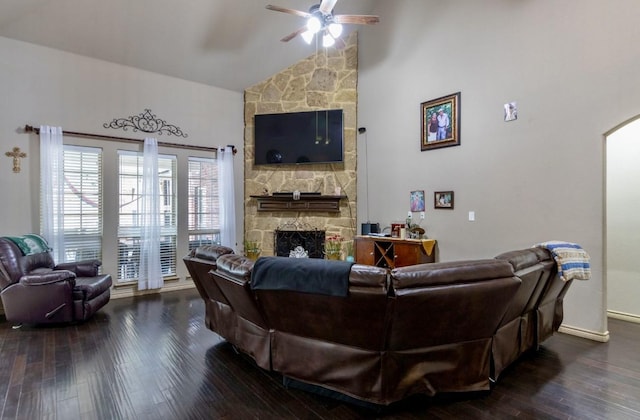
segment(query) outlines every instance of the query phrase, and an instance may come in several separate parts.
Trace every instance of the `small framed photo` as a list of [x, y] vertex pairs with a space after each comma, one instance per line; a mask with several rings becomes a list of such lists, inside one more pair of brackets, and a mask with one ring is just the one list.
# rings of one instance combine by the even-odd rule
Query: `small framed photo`
[[423, 189], [418, 191], [411, 191], [410, 196], [410, 212], [421, 212], [425, 211], [425, 195]]
[[518, 116], [518, 112], [517, 103], [515, 102], [510, 102], [505, 104], [504, 105], [504, 121], [507, 122], [517, 120]]
[[454, 209], [454, 191], [441, 191], [439, 192], [434, 192], [434, 209]]
[[421, 103], [421, 151], [429, 150], [439, 148], [460, 145], [460, 99], [461, 93], [459, 92], [453, 94]]

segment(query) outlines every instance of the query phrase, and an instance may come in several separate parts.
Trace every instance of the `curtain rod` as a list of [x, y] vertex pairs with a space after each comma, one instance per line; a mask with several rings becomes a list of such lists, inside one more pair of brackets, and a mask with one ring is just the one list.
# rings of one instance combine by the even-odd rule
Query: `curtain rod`
[[[104, 140], [108, 140], [133, 143], [143, 143], [145, 140], [122, 137], [78, 132], [63, 130], [62, 134], [67, 136], [89, 138]], [[212, 147], [198, 146], [164, 142], [158, 142], [158, 146], [170, 147], [195, 150], [204, 151], [217, 151], [219, 148]], [[32, 133], [39, 134], [40, 128], [29, 125], [25, 125], [24, 129], [26, 133]], [[228, 145], [226, 146], [231, 147], [234, 155], [238, 152], [234, 145]]]

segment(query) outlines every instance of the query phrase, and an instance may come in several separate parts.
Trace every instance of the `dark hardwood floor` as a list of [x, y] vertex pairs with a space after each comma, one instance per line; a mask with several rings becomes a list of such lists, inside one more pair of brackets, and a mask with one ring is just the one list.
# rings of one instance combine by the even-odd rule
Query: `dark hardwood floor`
[[507, 370], [490, 392], [438, 396], [434, 398], [412, 398], [377, 412], [283, 386], [279, 375], [263, 371], [204, 326], [204, 305], [195, 289], [137, 298], [113, 300], [87, 323], [69, 326], [13, 329], [5, 320], [0, 321], [0, 419], [350, 419], [373, 418], [404, 419], [432, 418], [481, 419], [507, 418], [532, 419], [640, 419], [640, 359], [638, 352], [640, 325], [610, 319], [610, 343], [599, 343], [559, 333], [546, 341], [538, 352], [526, 355]]

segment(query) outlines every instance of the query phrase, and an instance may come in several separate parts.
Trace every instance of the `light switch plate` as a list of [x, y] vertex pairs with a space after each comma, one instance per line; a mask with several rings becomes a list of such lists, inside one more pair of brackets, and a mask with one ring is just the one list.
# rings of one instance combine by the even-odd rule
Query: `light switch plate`
[[471, 221], [475, 221], [475, 211], [469, 211], [468, 216], [468, 220]]

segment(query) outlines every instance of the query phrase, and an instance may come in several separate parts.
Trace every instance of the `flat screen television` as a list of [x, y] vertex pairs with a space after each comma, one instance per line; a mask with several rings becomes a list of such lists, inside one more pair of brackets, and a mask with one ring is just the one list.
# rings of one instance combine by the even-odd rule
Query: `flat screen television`
[[343, 110], [339, 109], [329, 110], [271, 114], [256, 114], [254, 122], [254, 135], [255, 143], [254, 164], [259, 165], [302, 164], [325, 163], [335, 163], [343, 161]]

